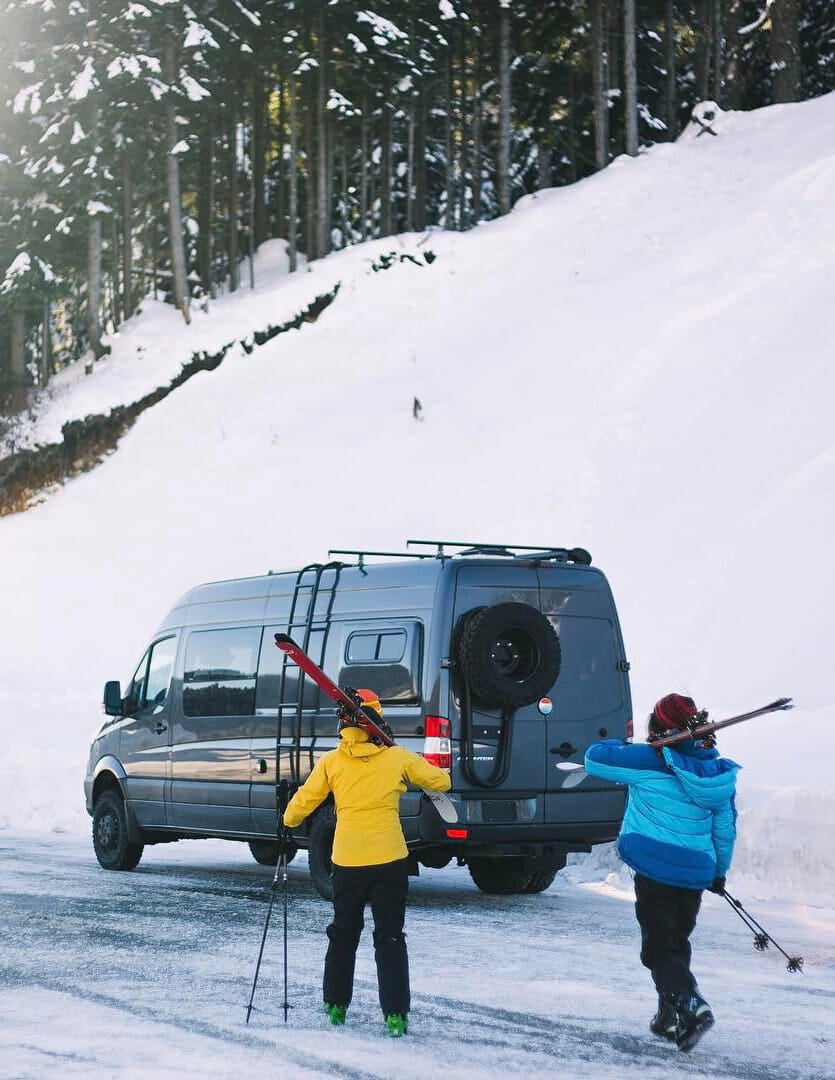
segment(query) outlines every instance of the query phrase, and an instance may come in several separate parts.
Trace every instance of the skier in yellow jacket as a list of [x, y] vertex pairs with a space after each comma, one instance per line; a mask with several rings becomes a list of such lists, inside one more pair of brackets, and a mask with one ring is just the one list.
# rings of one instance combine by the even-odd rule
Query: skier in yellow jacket
[[[408, 783], [444, 793], [452, 784], [446, 771], [429, 764], [420, 756], [399, 746], [385, 747], [348, 713], [340, 710], [340, 745], [320, 759], [310, 776], [289, 802], [283, 818], [285, 827], [295, 828], [332, 793], [335, 803], [337, 823], [333, 848], [334, 919], [327, 929], [329, 941], [324, 970], [323, 993], [325, 1008], [333, 1024], [343, 1024], [352, 993], [356, 952], [363, 927], [365, 905], [370, 902], [374, 923], [374, 940], [380, 1003], [389, 1034], [396, 1036], [406, 1034], [410, 1001], [408, 959], [404, 931], [405, 905], [408, 886], [407, 849], [399, 818], [399, 800]], [[370, 718], [386, 731], [381, 704], [373, 690], [359, 690], [355, 692]]]

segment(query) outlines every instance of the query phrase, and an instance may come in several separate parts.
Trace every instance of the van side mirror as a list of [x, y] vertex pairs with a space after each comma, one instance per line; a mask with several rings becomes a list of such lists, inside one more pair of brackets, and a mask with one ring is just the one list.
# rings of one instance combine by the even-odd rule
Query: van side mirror
[[104, 688], [103, 703], [104, 712], [110, 716], [123, 716], [122, 700], [120, 684], [119, 680], [107, 681]]

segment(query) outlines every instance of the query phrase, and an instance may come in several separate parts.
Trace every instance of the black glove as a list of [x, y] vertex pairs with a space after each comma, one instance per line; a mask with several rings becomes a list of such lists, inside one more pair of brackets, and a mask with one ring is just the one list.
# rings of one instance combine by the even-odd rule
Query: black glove
[[724, 876], [716, 876], [709, 888], [709, 891], [715, 894], [722, 896], [725, 892], [725, 882], [726, 880]]

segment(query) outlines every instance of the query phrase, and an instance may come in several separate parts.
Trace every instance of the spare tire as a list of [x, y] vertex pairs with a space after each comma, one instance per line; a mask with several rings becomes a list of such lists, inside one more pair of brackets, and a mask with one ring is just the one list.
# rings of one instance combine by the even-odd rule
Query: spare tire
[[559, 638], [551, 622], [533, 606], [519, 602], [504, 602], [480, 609], [471, 616], [462, 633], [458, 653], [463, 674], [475, 699], [489, 707], [501, 706], [520, 707], [533, 703], [550, 691], [558, 676], [561, 663], [561, 651]]

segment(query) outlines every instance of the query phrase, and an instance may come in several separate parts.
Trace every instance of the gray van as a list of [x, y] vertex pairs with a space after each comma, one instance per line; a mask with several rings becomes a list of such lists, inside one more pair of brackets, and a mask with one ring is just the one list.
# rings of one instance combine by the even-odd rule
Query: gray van
[[[476, 885], [486, 893], [538, 892], [548, 887], [570, 853], [616, 837], [624, 807], [624, 792], [607, 783], [557, 768], [563, 762], [581, 764], [587, 745], [602, 737], [631, 737], [631, 705], [627, 663], [611, 589], [585, 550], [410, 541], [408, 554], [332, 551], [331, 561], [294, 571], [200, 585], [181, 597], [154, 634], [123, 696], [119, 683], [107, 682], [103, 702], [108, 718], [93, 742], [84, 786], [97, 858], [105, 869], [133, 870], [147, 845], [188, 838], [215, 837], [247, 841], [257, 862], [275, 865], [277, 853], [276, 781], [303, 782], [319, 757], [337, 745], [334, 706], [274, 644], [274, 633], [289, 633], [338, 684], [376, 689], [397, 742], [450, 770], [458, 823], [445, 823], [422, 791], [409, 790], [401, 798], [400, 815], [415, 874], [419, 866], [466, 865]], [[293, 836], [293, 850], [305, 848], [318, 892], [329, 898], [334, 808], [327, 802]]]

